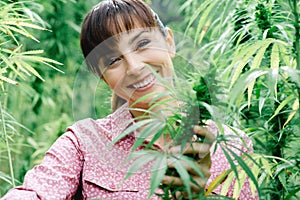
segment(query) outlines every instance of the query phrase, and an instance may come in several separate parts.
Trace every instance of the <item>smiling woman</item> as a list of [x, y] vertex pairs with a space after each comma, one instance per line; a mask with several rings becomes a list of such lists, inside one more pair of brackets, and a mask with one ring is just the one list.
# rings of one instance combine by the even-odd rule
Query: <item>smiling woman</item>
[[[138, 28], [116, 36], [119, 42], [114, 47], [114, 53], [109, 56], [104, 56], [104, 58], [100, 58], [99, 66], [103, 79], [115, 93], [119, 97], [129, 102], [129, 106], [147, 94], [154, 93], [158, 94], [166, 91], [164, 85], [160, 83], [156, 77], [158, 75], [163, 78], [170, 80], [173, 74], [173, 66], [171, 58], [174, 54], [172, 49], [174, 45], [171, 29], [168, 29], [168, 34], [167, 38], [158, 31], [154, 29], [152, 30], [145, 30], [142, 28]], [[148, 102], [141, 102], [135, 105], [135, 107], [142, 107], [147, 110], [150, 99], [148, 99]], [[153, 74], [152, 71], [157, 72], [157, 74]], [[100, 44], [100, 49], [103, 49]], [[98, 47], [96, 49], [98, 52]]]
[[[89, 69], [103, 79], [115, 94], [116, 99], [121, 100], [121, 106], [114, 104], [115, 112], [102, 119], [84, 119], [67, 128], [66, 132], [50, 148], [41, 164], [35, 167], [26, 174], [23, 185], [13, 189], [2, 199], [56, 199], [109, 199], [132, 200], [149, 198], [150, 178], [152, 173], [150, 161], [142, 171], [137, 171], [128, 179], [124, 181], [126, 174], [130, 172], [133, 161], [125, 162], [132, 151], [133, 146], [140, 134], [139, 130], [133, 131], [122, 139], [115, 143], [112, 142], [123, 133], [127, 128], [141, 120], [140, 116], [145, 116], [150, 109], [153, 104], [153, 100], [160, 101], [167, 99], [173, 99], [171, 95], [163, 96], [153, 99], [155, 94], [169, 93], [166, 83], [171, 86], [174, 74], [172, 59], [175, 54], [175, 47], [173, 34], [171, 30], [163, 25], [157, 16], [148, 5], [140, 0], [105, 0], [94, 7], [87, 15], [82, 25], [81, 40], [81, 47]], [[204, 128], [197, 125], [191, 130], [192, 134], [204, 137], [208, 142], [197, 142], [191, 141], [191, 145], [186, 147], [186, 152], [195, 154], [197, 159], [189, 162], [197, 167], [184, 166], [186, 170], [193, 178], [191, 182], [191, 190], [195, 198], [200, 198], [206, 188], [206, 181], [210, 182], [229, 167], [225, 156], [219, 148], [213, 155], [211, 151], [212, 142], [215, 138], [216, 126], [213, 122]], [[167, 152], [176, 155], [181, 146], [168, 146], [174, 142], [167, 137], [157, 138], [152, 147], [159, 152]], [[173, 184], [177, 187], [182, 187], [185, 183], [175, 174], [164, 177], [160, 183], [164, 185]], [[240, 195], [240, 199], [252, 199], [248, 181]], [[159, 111], [165, 110], [164, 106], [177, 106], [181, 103], [174, 100], [155, 108]], [[169, 198], [186, 198], [186, 193], [171, 196]], [[236, 144], [244, 151], [249, 150], [238, 143]], [[228, 128], [224, 128], [228, 134], [235, 134]], [[162, 193], [161, 189], [157, 189], [157, 194]], [[150, 199], [160, 199], [154, 195]], [[250, 142], [246, 139], [246, 143], [251, 146]], [[221, 192], [219, 187], [215, 192]], [[151, 120], [151, 116], [146, 116]]]

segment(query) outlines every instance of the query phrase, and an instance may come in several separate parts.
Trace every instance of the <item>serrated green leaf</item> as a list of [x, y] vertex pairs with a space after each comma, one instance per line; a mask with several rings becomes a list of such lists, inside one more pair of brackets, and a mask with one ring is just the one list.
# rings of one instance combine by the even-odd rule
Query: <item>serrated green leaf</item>
[[46, 28], [33, 24], [21, 21], [22, 22], [16, 22], [16, 25], [19, 26], [26, 27], [39, 30], [48, 30]]
[[145, 120], [144, 120], [137, 122], [130, 126], [122, 133], [115, 138], [112, 142], [112, 144], [114, 144], [126, 136], [142, 127], [145, 125], [150, 123], [154, 121], [154, 119], [147, 119]]
[[257, 181], [256, 178], [249, 167], [242, 158], [235, 153], [235, 152], [228, 148], [225, 148], [228, 150], [238, 163], [241, 168], [245, 171], [248, 176], [253, 182], [257, 189], [259, 196], [261, 196], [261, 191], [260, 189]]
[[[260, 169], [259, 165], [255, 164], [251, 167], [253, 168], [251, 169], [255, 177], [258, 178], [259, 172], [260, 174]], [[256, 187], [252, 180], [249, 180], [249, 184], [253, 199], [255, 196]]]
[[[268, 46], [273, 42], [276, 40], [269, 38], [268, 39], [261, 41], [259, 41], [252, 45], [244, 47], [235, 57], [233, 60], [231, 65], [232, 67], [237, 64], [234, 71], [229, 88], [232, 88], [238, 78], [241, 74], [242, 70], [244, 67], [249, 61], [252, 56], [261, 48], [263, 48], [263, 49], [267, 46]], [[259, 53], [262, 54], [263, 50]], [[257, 62], [259, 61], [258, 56], [257, 61]], [[263, 55], [258, 55], [261, 56]]]
[[155, 192], [155, 191], [159, 186], [162, 181], [163, 178], [167, 169], [167, 156], [163, 154], [161, 156], [157, 157], [154, 164], [153, 164], [151, 177], [150, 192], [150, 196], [152, 196]]
[[206, 195], [207, 195], [211, 194], [213, 190], [217, 188], [228, 176], [228, 174], [232, 172], [232, 170], [230, 169], [228, 169], [224, 171], [215, 178], [210, 184], [207, 188], [205, 194]]
[[285, 46], [283, 45], [278, 45], [279, 51], [283, 61], [284, 61], [285, 65], [290, 67], [291, 65], [290, 55], [287, 53], [287, 50]]
[[29, 50], [31, 51], [20, 52], [19, 55], [29, 55], [40, 54], [44, 53], [44, 50]]
[[248, 86], [247, 92], [248, 94], [248, 103], [247, 104], [249, 109], [251, 105], [251, 99], [253, 90], [255, 83], [255, 81], [253, 81], [249, 83]]
[[207, 0], [200, 5], [202, 6], [198, 6], [200, 7], [196, 10], [195, 11], [191, 17], [187, 26], [184, 34], [185, 34], [186, 36], [187, 32], [196, 19], [198, 18], [201, 12], [207, 8], [207, 6], [214, 0]]
[[22, 46], [23, 45], [18, 45], [17, 47], [12, 50], [4, 48], [0, 49], [1, 51], [9, 54], [12, 56], [17, 55], [15, 54], [19, 54], [17, 53], [21, 50]]
[[41, 63], [42, 63], [48, 66], [57, 71], [61, 73], [65, 73], [63, 71], [55, 67], [47, 62], [42, 61]]
[[273, 92], [276, 99], [277, 99], [277, 87], [279, 86], [277, 86], [279, 75], [279, 69], [277, 68], [272, 68], [270, 69], [269, 70], [269, 79], [268, 83], [270, 90], [271, 91]]
[[274, 117], [278, 115], [281, 110], [282, 110], [285, 105], [286, 105], [296, 97], [293, 95], [291, 95], [289, 96], [283, 101], [282, 101], [275, 111], [274, 113], [268, 121], [271, 121]]
[[242, 169], [239, 173], [239, 177], [240, 177], [238, 181], [235, 181], [233, 188], [233, 198], [236, 198], [236, 200], [239, 196], [243, 186], [245, 182], [247, 175], [246, 177], [246, 172], [243, 170]]
[[262, 109], [263, 109], [265, 104], [266, 98], [262, 97], [260, 97], [259, 100], [259, 112], [260, 116], [262, 113]]
[[18, 71], [10, 60], [7, 59], [9, 58], [7, 58], [1, 54], [0, 53], [0, 57], [10, 69], [11, 69], [19, 76], [23, 79], [27, 78], [23, 75], [23, 74]]
[[261, 161], [262, 165], [262, 168], [264, 168], [268, 175], [269, 176], [273, 178], [272, 171], [272, 169], [269, 163], [266, 159], [262, 159]]
[[285, 197], [285, 200], [287, 200], [294, 199], [295, 195], [300, 191], [300, 186], [296, 186], [295, 189], [289, 190], [289, 194]]
[[148, 163], [149, 163], [155, 159], [156, 158], [156, 154], [153, 154], [157, 152], [154, 152], [145, 150], [141, 150], [141, 151], [131, 153], [127, 160], [130, 161], [134, 160], [133, 161], [133, 162], [130, 166], [126, 175], [123, 181], [124, 181], [130, 177], [131, 175], [135, 173], [145, 165]]
[[8, 78], [0, 75], [0, 80], [1, 80], [8, 83], [15, 85], [18, 85], [18, 82]]
[[257, 54], [256, 54], [250, 67], [250, 69], [256, 69], [260, 67], [261, 63], [262, 60], [266, 51], [266, 50], [269, 46], [270, 45], [266, 45], [261, 47], [260, 48], [257, 52]]
[[233, 181], [234, 177], [237, 177], [233, 174], [235, 173], [230, 172], [228, 175], [228, 176], [223, 183], [222, 186], [221, 190], [220, 195], [222, 195], [226, 196]]
[[20, 70], [28, 76], [32, 75], [17, 61], [14, 61], [15, 64], [19, 70]]
[[3, 25], [2, 26], [7, 29], [15, 32], [25, 36], [26, 37], [27, 37], [37, 42], [38, 42], [40, 41], [27, 31], [21, 28], [17, 28], [13, 26], [9, 26]]
[[[155, 132], [153, 132], [151, 133], [155, 135], [151, 138], [151, 139], [149, 143], [147, 144], [145, 148], [151, 148], [157, 140], [161, 137], [162, 137], [163, 134], [165, 134], [165, 129], [162, 128]], [[155, 128], [155, 125], [154, 126]]]
[[142, 145], [145, 141], [145, 140], [151, 138], [149, 137], [154, 135], [155, 139], [158, 139], [161, 135], [164, 132], [158, 132], [163, 126], [164, 124], [154, 119], [153, 119], [150, 124], [147, 124], [140, 133], [133, 145], [132, 149], [135, 149]]
[[283, 126], [284, 129], [285, 127], [295, 115], [297, 110], [299, 110], [299, 100], [296, 98], [292, 106], [292, 110]]
[[231, 104], [242, 95], [243, 95], [244, 92], [249, 85], [250, 84], [256, 79], [261, 76], [267, 74], [268, 72], [267, 70], [255, 69], [257, 70], [252, 70], [245, 73], [237, 80], [231, 90], [230, 95], [230, 104]]
[[18, 41], [14, 35], [11, 31], [11, 30], [4, 28], [0, 26], [0, 31], [1, 31], [7, 35], [8, 35], [13, 38], [14, 42], [19, 46], [19, 42]]
[[[149, 93], [145, 95], [144, 95], [133, 103], [131, 106], [132, 107], [133, 107], [137, 104], [149, 98], [153, 99], [151, 103], [156, 103], [154, 104], [156, 105], [151, 105], [155, 107], [156, 106], [157, 106], [158, 103], [154, 101], [157, 100], [159, 98], [161, 98], [167, 95], [168, 94], [170, 93], [168, 92], [163, 92], [161, 93]], [[149, 109], [146, 110], [153, 110], [149, 108]]]
[[45, 81], [37, 71], [27, 63], [21, 60], [17, 61], [15, 61], [15, 64], [20, 67], [21, 66], [25, 67], [27, 71], [28, 70], [32, 74], [40, 79], [40, 80]]
[[[208, 6], [204, 11], [203, 14], [202, 14], [197, 26], [196, 33], [195, 35], [198, 36], [200, 32], [201, 29], [202, 31], [204, 24], [208, 21], [210, 20], [207, 19], [209, 15], [215, 6], [218, 2], [219, 1], [214, 1], [209, 5]], [[197, 39], [196, 38], [198, 37], [195, 37], [195, 43]]]
[[277, 69], [279, 68], [279, 64], [280, 60], [279, 55], [279, 49], [278, 45], [280, 44], [274, 43], [272, 48], [271, 55], [271, 68], [274, 69], [276, 68]]
[[24, 59], [36, 62], [47, 63], [52, 63], [58, 65], [63, 65], [63, 64], [59, 62], [52, 59], [46, 58], [47, 57], [35, 56], [29, 55], [23, 56], [25, 55], [19, 57], [22, 57]]
[[205, 178], [204, 174], [203, 173], [199, 167], [194, 163], [194, 160], [189, 157], [184, 155], [180, 155], [180, 157], [177, 156], [177, 157], [180, 161], [184, 163], [194, 170], [194, 172], [198, 174], [200, 177]]
[[191, 199], [192, 195], [191, 190], [190, 180], [190, 176], [186, 169], [182, 164], [177, 158], [172, 158], [174, 159], [171, 159], [172, 164], [173, 162], [174, 167], [180, 176], [180, 177], [183, 182], [186, 189], [185, 191], [189, 194], [188, 195], [189, 199]]
[[282, 170], [278, 175], [279, 180], [284, 188], [285, 188], [286, 191], [288, 191], [286, 179], [286, 174], [285, 170]]
[[221, 148], [226, 158], [228, 163], [229, 163], [232, 170], [233, 170], [234, 174], [237, 178], [238, 179], [239, 177], [236, 165], [234, 164], [233, 160], [227, 151], [227, 149], [222, 145], [220, 145]]
[[[258, 51], [254, 58], [251, 67], [250, 65], [250, 70], [256, 69], [260, 67], [261, 62], [264, 56], [265, 52], [268, 47], [268, 45], [264, 45], [266, 46], [262, 46]], [[253, 82], [249, 83], [247, 91], [248, 93], [248, 108], [250, 108], [251, 103], [251, 99], [253, 90], [255, 83], [255, 81], [251, 81]]]

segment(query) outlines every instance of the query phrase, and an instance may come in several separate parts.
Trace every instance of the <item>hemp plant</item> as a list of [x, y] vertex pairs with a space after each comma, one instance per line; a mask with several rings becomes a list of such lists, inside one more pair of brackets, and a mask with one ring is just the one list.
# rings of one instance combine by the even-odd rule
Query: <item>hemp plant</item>
[[[135, 173], [142, 169], [151, 170], [150, 191], [150, 196], [157, 195], [163, 199], [172, 199], [180, 192], [187, 193], [187, 199], [208, 199], [217, 196], [210, 193], [223, 182], [227, 175], [231, 172], [238, 177], [238, 171], [243, 169], [250, 175], [256, 188], [258, 185], [253, 174], [245, 162], [235, 153], [227, 147], [223, 143], [232, 139], [222, 134], [221, 124], [216, 116], [216, 109], [212, 104], [215, 95], [221, 95], [221, 90], [217, 87], [209, 88], [216, 85], [206, 82], [202, 74], [197, 73], [197, 75], [192, 74], [190, 81], [180, 80], [175, 77], [174, 82], [175, 87], [169, 86], [159, 77], [157, 77], [169, 91], [155, 96], [149, 94], [138, 100], [139, 102], [152, 96], [152, 107], [148, 110], [137, 109], [146, 113], [146, 115], [140, 117], [120, 135], [112, 142], [114, 143], [135, 131], [139, 132], [138, 136], [132, 148], [132, 151], [127, 161], [133, 161], [125, 180]], [[220, 132], [217, 136], [215, 148], [220, 145], [231, 165], [231, 169], [226, 171], [227, 174], [222, 174], [209, 186], [207, 191], [203, 190], [197, 194], [192, 194], [191, 189], [191, 183], [200, 187], [195, 181], [184, 166], [189, 165], [200, 177], [204, 177], [203, 173], [193, 161], [200, 159], [195, 155], [188, 155], [184, 153], [184, 147], [193, 142], [209, 142], [199, 136], [195, 141], [193, 129], [195, 125], [205, 126], [208, 119], [213, 119], [220, 127]], [[172, 154], [168, 153], [169, 146], [163, 147], [159, 150], [155, 144], [160, 137], [166, 140], [173, 140], [171, 145], [180, 145], [182, 151], [178, 154]], [[183, 186], [177, 186], [172, 184], [166, 185], [161, 184], [164, 175], [167, 175], [180, 177], [183, 182]], [[174, 107], [169, 104], [173, 100], [183, 103], [180, 107]], [[159, 112], [151, 111], [159, 106], [164, 106], [166, 110], [159, 110]], [[234, 160], [230, 157], [233, 156], [242, 167], [240, 168], [234, 164]], [[157, 192], [158, 187], [164, 192]], [[171, 162], [172, 168], [168, 167]], [[209, 81], [213, 82], [211, 76]], [[166, 98], [172, 96], [171, 100]], [[151, 168], [148, 169], [151, 162]], [[208, 73], [205, 77], [209, 77]], [[133, 108], [128, 109], [138, 110]], [[223, 198], [219, 195], [218, 198]]]
[[[188, 199], [195, 198], [191, 192], [191, 183], [197, 184], [188, 173], [183, 164], [189, 165], [197, 173], [202, 177], [204, 177], [201, 171], [192, 161], [198, 157], [195, 155], [185, 155], [184, 153], [176, 155], [167, 153], [167, 148], [163, 151], [157, 149], [154, 144], [160, 137], [173, 140], [172, 145], [180, 145], [183, 152], [184, 146], [193, 140], [193, 127], [196, 125], [204, 125], [206, 120], [211, 118], [209, 111], [207, 109], [210, 105], [210, 97], [209, 90], [202, 76], [194, 85], [186, 82], [185, 86], [189, 85], [189, 89], [183, 88], [174, 88], [166, 86], [170, 91], [163, 94], [159, 94], [153, 98], [152, 109], [142, 110], [148, 114], [138, 119], [137, 122], [124, 131], [120, 136], [114, 140], [117, 141], [136, 130], [141, 130], [137, 139], [132, 148], [134, 150], [142, 147], [142, 150], [132, 152], [128, 159], [134, 161], [125, 179], [150, 162], [152, 163], [151, 176], [150, 196], [155, 194], [159, 196], [163, 199], [169, 199], [179, 191], [188, 193]], [[180, 176], [184, 183], [184, 187], [180, 187], [172, 185], [162, 185], [161, 182], [164, 175]], [[168, 103], [173, 100], [168, 99], [161, 101], [157, 100], [170, 95], [183, 104], [180, 108], [170, 106]], [[158, 112], [152, 112], [151, 110], [158, 106], [165, 106], [166, 110], [161, 110]], [[204, 197], [204, 191], [197, 195], [196, 198]], [[139, 101], [154, 96], [150, 94], [137, 101]], [[172, 163], [175, 168], [168, 168], [168, 163]], [[161, 189], [163, 193], [156, 193], [157, 188]], [[198, 142], [206, 142], [201, 138], [197, 138]], [[152, 138], [149, 141], [145, 142], [148, 138]], [[165, 80], [159, 80], [163, 82]]]

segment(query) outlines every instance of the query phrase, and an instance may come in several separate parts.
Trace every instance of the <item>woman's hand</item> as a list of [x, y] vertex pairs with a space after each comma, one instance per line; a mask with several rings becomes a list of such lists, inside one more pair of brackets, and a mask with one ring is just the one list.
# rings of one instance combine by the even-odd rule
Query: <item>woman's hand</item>
[[[194, 126], [194, 138], [192, 138], [192, 141], [187, 143], [183, 151], [181, 145], [174, 146], [169, 149], [170, 154], [183, 154], [188, 156], [192, 156], [195, 160], [193, 161], [196, 166], [202, 171], [202, 176], [199, 174], [191, 167], [185, 163], [182, 163], [188, 172], [197, 184], [191, 183], [190, 182], [192, 193], [197, 194], [201, 192], [205, 187], [206, 183], [210, 176], [211, 159], [210, 154], [210, 150], [211, 146], [215, 139], [215, 135], [209, 131], [207, 127], [199, 126]], [[162, 184], [167, 185], [171, 184], [176, 187], [184, 186], [182, 179], [178, 176], [173, 176], [165, 175], [162, 181]], [[174, 169], [174, 165], [171, 163], [168, 164], [169, 169]], [[178, 195], [188, 195], [183, 193]], [[201, 138], [201, 141], [198, 139]]]

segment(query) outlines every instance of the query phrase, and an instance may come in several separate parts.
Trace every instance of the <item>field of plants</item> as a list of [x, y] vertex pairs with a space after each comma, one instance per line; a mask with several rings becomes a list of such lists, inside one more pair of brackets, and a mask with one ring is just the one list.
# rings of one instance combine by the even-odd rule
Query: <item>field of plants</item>
[[[300, 75], [300, 0], [146, 0], [160, 17], [162, 21], [174, 31], [178, 55], [173, 60], [178, 79], [179, 90], [178, 99], [187, 99], [191, 105], [197, 101], [205, 102], [204, 106], [208, 111], [207, 118], [235, 127], [245, 132], [253, 142], [254, 153], [242, 158], [227, 151], [231, 169], [224, 169], [224, 176], [214, 183], [224, 182], [223, 193], [228, 192], [226, 186], [235, 176], [239, 180], [234, 186], [234, 197], [238, 197], [246, 176], [249, 177], [253, 191], [257, 191], [261, 199], [276, 199], [293, 200], [300, 199]], [[110, 99], [111, 93], [105, 83], [87, 71], [79, 45], [80, 27], [85, 14], [100, 0], [52, 0], [4, 1], [0, 0], [0, 198], [12, 187], [22, 184], [25, 173], [35, 165], [40, 163], [46, 151], [57, 138], [65, 132], [66, 128], [76, 121], [87, 117], [102, 118], [111, 112]], [[195, 91], [195, 97], [190, 99], [191, 90]], [[207, 93], [200, 93], [204, 84]], [[187, 84], [179, 81], [186, 80]]]

